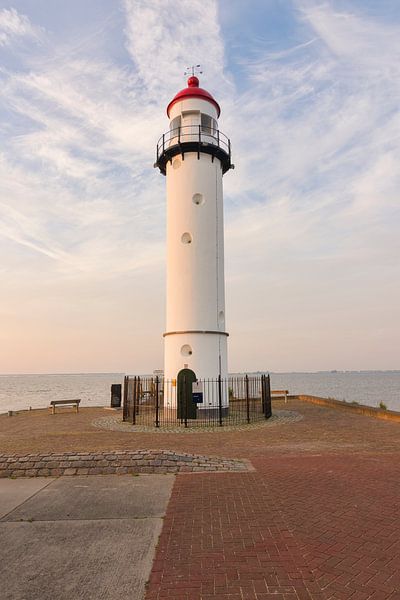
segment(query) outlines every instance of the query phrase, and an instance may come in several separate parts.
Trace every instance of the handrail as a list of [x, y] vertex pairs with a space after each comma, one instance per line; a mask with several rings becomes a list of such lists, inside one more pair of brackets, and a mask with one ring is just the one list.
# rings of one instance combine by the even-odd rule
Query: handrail
[[216, 146], [225, 152], [231, 158], [231, 148], [230, 139], [220, 131], [210, 127], [199, 125], [187, 125], [171, 129], [160, 137], [157, 143], [157, 161], [166, 150], [176, 145], [180, 145], [187, 142], [196, 142], [201, 144]]

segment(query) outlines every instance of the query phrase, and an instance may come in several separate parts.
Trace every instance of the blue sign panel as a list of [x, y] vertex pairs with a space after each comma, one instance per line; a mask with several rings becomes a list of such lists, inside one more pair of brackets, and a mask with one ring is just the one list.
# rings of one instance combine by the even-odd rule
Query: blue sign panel
[[194, 403], [203, 403], [203, 392], [194, 392], [192, 395], [192, 399]]

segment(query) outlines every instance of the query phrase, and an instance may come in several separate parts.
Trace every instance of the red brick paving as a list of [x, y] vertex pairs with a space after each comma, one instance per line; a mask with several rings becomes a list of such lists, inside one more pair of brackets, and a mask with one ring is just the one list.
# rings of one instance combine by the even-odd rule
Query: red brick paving
[[349, 456], [328, 455], [266, 456], [251, 459], [257, 472], [238, 474], [206, 474], [177, 476], [160, 539], [145, 600], [267, 600], [375, 600], [400, 600], [400, 461], [397, 452], [376, 456], [362, 454]]

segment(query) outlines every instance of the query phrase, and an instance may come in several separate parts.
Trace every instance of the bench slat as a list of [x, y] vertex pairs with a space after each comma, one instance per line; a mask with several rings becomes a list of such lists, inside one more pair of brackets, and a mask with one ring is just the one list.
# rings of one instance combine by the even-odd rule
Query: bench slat
[[50, 405], [70, 404], [79, 404], [81, 400], [79, 399], [74, 399], [70, 400], [56, 400], [50, 401]]
[[55, 410], [56, 406], [75, 406], [77, 414], [79, 410], [79, 406], [81, 399], [71, 399], [69, 400], [54, 400], [50, 401], [50, 407], [48, 408], [52, 408], [52, 414], [55, 414]]
[[285, 399], [285, 404], [287, 403], [288, 399], [289, 390], [271, 390], [271, 396], [274, 395], [278, 395], [282, 396], [283, 395]]

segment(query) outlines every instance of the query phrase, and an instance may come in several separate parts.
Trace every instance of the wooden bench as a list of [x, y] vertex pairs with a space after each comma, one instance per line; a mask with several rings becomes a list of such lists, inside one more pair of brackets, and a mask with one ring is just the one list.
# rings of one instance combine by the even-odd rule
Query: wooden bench
[[76, 408], [76, 413], [78, 413], [79, 409], [80, 399], [73, 399], [69, 400], [56, 400], [50, 401], [50, 407], [48, 408], [52, 408], [52, 414], [55, 414], [55, 410], [56, 406], [75, 406]]
[[280, 396], [284, 396], [285, 400], [285, 403], [287, 403], [288, 399], [289, 390], [271, 390], [271, 396], [273, 395]]

